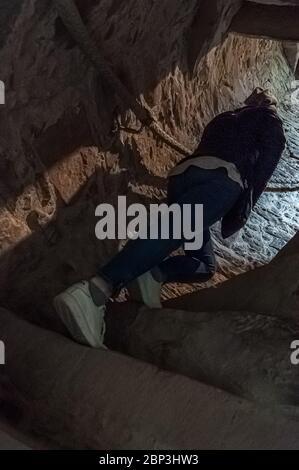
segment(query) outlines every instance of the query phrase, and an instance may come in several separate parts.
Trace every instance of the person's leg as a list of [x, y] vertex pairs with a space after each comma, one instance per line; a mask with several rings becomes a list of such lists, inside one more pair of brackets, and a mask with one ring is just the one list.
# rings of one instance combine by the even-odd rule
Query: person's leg
[[169, 257], [152, 270], [154, 277], [162, 283], [173, 282], [189, 283], [200, 282], [205, 282], [212, 278], [216, 270], [216, 261], [209, 229], [207, 229], [203, 234], [203, 245], [201, 249], [197, 250], [186, 250], [184, 255], [180, 255]]
[[[197, 181], [197, 185], [191, 187], [178, 198], [177, 202], [182, 209], [184, 204], [190, 204], [193, 210], [192, 214], [192, 224], [194, 230], [195, 218], [195, 204], [203, 204], [203, 227], [199, 228], [205, 231], [228, 212], [236, 201], [239, 195], [241, 190], [240, 186], [228, 177], [225, 170], [221, 169], [215, 170], [204, 170], [192, 167], [184, 173], [185, 184], [182, 186], [187, 186], [188, 180]], [[162, 261], [183, 244], [185, 240], [183, 238], [178, 240], [171, 237], [168, 239], [139, 239], [129, 241], [123, 250], [116, 255], [112, 260], [99, 270], [98, 275], [103, 278], [110, 284], [112, 289], [117, 289], [124, 286], [144, 273], [159, 265]]]
[[[171, 237], [167, 239], [152, 239], [129, 241], [125, 248], [100, 270], [97, 276], [93, 278], [89, 282], [83, 281], [71, 287], [57, 296], [53, 301], [57, 312], [75, 340], [94, 347], [101, 347], [103, 343], [105, 305], [107, 298], [112, 294], [113, 290], [128, 284], [131, 280], [142, 277], [141, 275], [159, 264], [185, 241], [183, 238], [178, 240]], [[191, 168], [183, 174], [184, 182], [183, 188], [188, 187], [189, 180], [196, 180], [196, 185], [183, 192], [182, 196], [178, 202], [181, 207], [185, 204], [189, 204], [193, 210], [191, 217], [194, 231], [195, 215], [195, 204], [203, 204], [203, 227], [199, 227], [198, 230], [206, 230], [229, 211], [237, 199], [240, 193], [240, 188], [238, 184], [229, 179], [224, 170], [201, 170], [197, 168]]]

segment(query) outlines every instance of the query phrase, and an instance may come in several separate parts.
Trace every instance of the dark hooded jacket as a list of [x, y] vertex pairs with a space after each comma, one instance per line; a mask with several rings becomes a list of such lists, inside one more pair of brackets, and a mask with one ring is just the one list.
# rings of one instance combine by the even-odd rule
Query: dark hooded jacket
[[204, 132], [200, 143], [195, 153], [186, 159], [192, 158], [196, 155], [214, 156], [235, 164], [241, 175], [245, 188], [236, 204], [228, 214], [222, 220], [222, 233], [225, 238], [239, 230], [246, 222], [251, 210], [264, 190], [278, 163], [286, 144], [282, 122], [274, 107], [262, 107], [247, 106], [237, 110], [220, 114], [209, 123]]

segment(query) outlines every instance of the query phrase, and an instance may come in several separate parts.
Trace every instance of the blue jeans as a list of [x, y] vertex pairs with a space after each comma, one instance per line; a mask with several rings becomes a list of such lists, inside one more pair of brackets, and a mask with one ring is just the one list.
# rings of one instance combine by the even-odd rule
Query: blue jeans
[[170, 177], [168, 185], [168, 204], [176, 203], [180, 205], [189, 204], [194, 207], [198, 204], [203, 204], [203, 245], [201, 249], [185, 251], [185, 254], [169, 257], [171, 253], [183, 245], [186, 240], [173, 238], [165, 239], [142, 239], [130, 240], [123, 249], [109, 262], [99, 270], [99, 275], [103, 277], [115, 290], [124, 286], [144, 273], [151, 270], [155, 278], [162, 282], [204, 282], [211, 278], [215, 272], [216, 266], [209, 227], [219, 220], [231, 209], [241, 193], [241, 186], [229, 178], [224, 168], [208, 170], [192, 166], [180, 175]]

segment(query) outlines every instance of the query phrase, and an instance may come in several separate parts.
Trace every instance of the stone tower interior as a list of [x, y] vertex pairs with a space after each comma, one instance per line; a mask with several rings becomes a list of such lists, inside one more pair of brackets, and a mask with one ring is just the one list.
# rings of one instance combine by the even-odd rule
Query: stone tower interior
[[56, 0], [2, 0], [0, 8], [0, 80], [5, 86], [5, 103], [0, 104], [0, 251], [0, 339], [5, 346], [5, 364], [0, 366], [0, 448], [67, 449], [255, 449], [298, 449], [299, 369], [290, 362], [291, 342], [299, 339], [299, 118], [299, 1], [185, 0], [65, 0], [76, 5], [90, 37], [130, 94], [154, 113], [162, 129], [193, 152], [207, 123], [226, 110], [240, 108], [255, 86], [269, 89], [278, 99], [278, 112], [283, 122], [287, 143], [278, 167], [244, 228], [234, 237], [223, 241], [218, 223], [212, 229], [218, 271], [210, 281], [200, 284], [165, 284], [162, 291], [163, 309], [151, 310], [132, 301], [125, 290], [107, 307], [107, 349], [92, 349], [73, 342], [55, 312], [52, 298], [72, 283], [90, 278], [99, 266], [119, 250], [119, 241], [95, 239], [95, 207], [102, 202], [115, 205], [119, 195], [125, 195], [130, 203], [151, 204], [165, 199], [168, 173], [183, 156], [146, 128], [103, 78], [60, 15]]

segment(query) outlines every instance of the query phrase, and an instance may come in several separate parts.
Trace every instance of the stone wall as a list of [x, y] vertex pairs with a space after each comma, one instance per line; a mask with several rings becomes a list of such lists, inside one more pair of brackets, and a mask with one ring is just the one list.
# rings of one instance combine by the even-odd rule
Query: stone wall
[[[289, 407], [289, 414], [296, 415], [298, 388], [296, 372], [289, 364], [289, 342], [297, 332], [298, 292], [298, 234], [270, 264], [237, 277], [215, 289], [207, 289], [169, 302], [168, 306], [184, 310], [140, 311], [136, 304], [113, 304], [107, 314], [107, 330], [114, 341], [111, 347], [197, 380], [191, 380], [111, 351], [91, 350], [52, 332], [19, 319], [5, 309], [0, 309], [0, 333], [7, 347], [7, 363], [0, 377], [0, 400], [2, 409], [12, 409], [19, 420], [29, 428], [57, 441], [65, 448], [298, 448], [298, 422], [281, 415], [281, 405]], [[97, 266], [118, 249], [117, 242], [98, 242], [94, 235], [94, 207], [101, 202], [116, 202], [117, 195], [126, 194], [130, 201], [157, 201], [165, 196], [167, 171], [179, 160], [180, 156], [160, 142], [147, 129], [134, 133], [119, 127], [139, 128], [131, 112], [112, 94], [74, 42], [58, 17], [50, 0], [2, 0], [0, 8], [0, 42], [1, 78], [6, 84], [6, 105], [0, 107], [0, 257], [0, 304], [42, 325], [62, 329], [50, 303], [54, 295], [72, 282], [91, 275]], [[286, 99], [292, 77], [280, 44], [276, 42], [226, 35], [231, 20], [241, 3], [237, 0], [149, 0], [145, 2], [110, 0], [77, 0], [78, 5], [91, 34], [119, 77], [132, 93], [150, 106], [167, 132], [189, 147], [194, 149], [205, 125], [217, 113], [240, 105], [255, 86], [268, 86], [277, 94], [288, 137], [288, 148], [271, 184], [279, 188], [286, 184], [296, 186], [298, 135], [294, 129], [298, 117]], [[282, 192], [264, 194], [248, 225], [236, 241], [223, 242], [214, 227], [215, 246], [220, 264], [216, 282], [269, 261], [298, 230], [298, 206], [295, 193]], [[126, 323], [139, 314], [127, 343]], [[165, 298], [179, 293], [176, 285], [165, 291]], [[263, 401], [262, 407], [244, 400], [244, 396], [250, 400]], [[204, 359], [202, 369], [198, 371], [199, 358]], [[210, 356], [218, 366], [210, 364]]]
[[[0, 403], [3, 408], [10, 404], [19, 425], [26, 429], [34, 430], [36, 434], [57, 442], [62, 449], [128, 450], [137, 449], [298, 449], [298, 420], [283, 416], [279, 410], [265, 404], [256, 404], [216, 388], [161, 369], [118, 353], [84, 347], [61, 336], [28, 323], [15, 317], [10, 312], [0, 309], [0, 326], [3, 338], [8, 345], [5, 377], [0, 374]], [[247, 370], [242, 363], [242, 371]], [[292, 388], [294, 396], [296, 390]]]
[[[181, 157], [156, 139], [147, 130], [134, 134], [118, 129], [119, 125], [139, 128], [133, 116], [111, 93], [68, 34], [49, 1], [29, 0], [21, 8], [17, 1], [1, 38], [0, 60], [5, 64], [0, 77], [6, 83], [6, 105], [0, 108], [0, 144], [1, 158], [0, 213], [1, 233], [0, 238], [1, 260], [0, 278], [1, 304], [16, 311], [21, 310], [27, 318], [55, 326], [51, 300], [54, 295], [72, 282], [91, 275], [98, 264], [106, 260], [117, 248], [117, 243], [96, 241], [94, 234], [94, 207], [101, 202], [115, 202], [118, 194], [126, 194], [130, 201], [156, 201], [165, 195], [167, 172]], [[281, 98], [289, 87], [290, 73], [279, 43], [231, 36], [219, 45], [240, 2], [207, 2], [168, 0], [140, 4], [132, 0], [127, 2], [91, 0], [77, 3], [90, 32], [122, 81], [136, 97], [140, 96], [155, 112], [165, 130], [191, 148], [195, 147], [205, 124], [218, 112], [241, 105], [254, 86], [269, 85]], [[217, 280], [225, 279], [231, 270], [231, 257], [219, 240], [216, 246], [225, 264]]]

